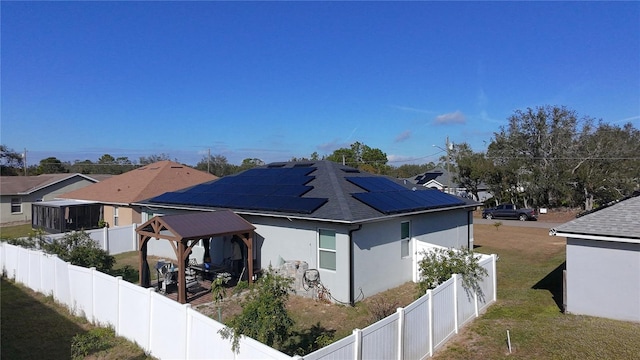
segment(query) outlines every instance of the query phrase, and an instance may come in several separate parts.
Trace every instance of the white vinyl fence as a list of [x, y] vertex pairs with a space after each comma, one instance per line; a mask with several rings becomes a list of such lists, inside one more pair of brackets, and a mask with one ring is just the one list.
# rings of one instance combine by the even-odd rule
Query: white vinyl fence
[[117, 335], [122, 336], [136, 343], [147, 352], [160, 359], [292, 359], [291, 357], [243, 335], [241, 339], [239, 353], [231, 352], [231, 342], [222, 338], [217, 332], [225, 326], [194, 310], [187, 304], [181, 304], [154, 292], [154, 288], [146, 289], [124, 281], [119, 277], [115, 278], [92, 269], [82, 268], [65, 262], [54, 256], [0, 242], [0, 263], [3, 273], [34, 290], [47, 295], [52, 295], [56, 301], [66, 306], [76, 315], [85, 317], [92, 322], [100, 325], [113, 327]]
[[[135, 230], [139, 224], [130, 225], [117, 227], [88, 230], [84, 230], [100, 247], [111, 255], [137, 250], [137, 238]], [[58, 239], [64, 237], [68, 233], [61, 233], [57, 234], [51, 234], [45, 235], [45, 239], [48, 240]]]
[[456, 275], [406, 307], [398, 309], [396, 313], [361, 330], [357, 329], [349, 336], [303, 357], [291, 357], [243, 335], [240, 342], [240, 352], [236, 354], [231, 351], [230, 341], [221, 338], [217, 331], [223, 328], [222, 324], [192, 309], [189, 304], [180, 304], [154, 292], [154, 288], [146, 289], [99, 272], [69, 264], [54, 256], [0, 242], [0, 266], [4, 275], [41, 293], [53, 296], [56, 301], [67, 306], [74, 314], [85, 317], [92, 322], [113, 327], [117, 334], [137, 343], [147, 352], [160, 359], [334, 359], [421, 359], [429, 357], [466, 323], [477, 317], [492, 303], [496, 301], [496, 255], [483, 255], [480, 263], [489, 273], [480, 286], [484, 295], [468, 294], [462, 286], [462, 278]]
[[[111, 255], [132, 251], [137, 251], [137, 235], [135, 231], [139, 224], [135, 224], [123, 226], [89, 230], [84, 230], [100, 247]], [[176, 259], [175, 252], [168, 241], [150, 241], [147, 243], [148, 249], [148, 255], [152, 255], [165, 258]], [[61, 238], [69, 233], [60, 233], [58, 234], [49, 234], [44, 236], [45, 240], [49, 241]], [[193, 249], [194, 255], [201, 257], [204, 251], [203, 248], [196, 245]]]
[[382, 359], [421, 359], [432, 356], [435, 350], [444, 345], [449, 338], [458, 332], [463, 325], [477, 317], [492, 303], [496, 301], [496, 255], [483, 255], [479, 264], [487, 270], [488, 275], [481, 284], [483, 296], [473, 293], [469, 293], [462, 287], [462, 277], [457, 275], [432, 290], [428, 290], [426, 294], [405, 308], [399, 308], [396, 313], [380, 321], [361, 330], [355, 329], [352, 335], [305, 356], [304, 360], [331, 359], [352, 359], [356, 360], [377, 358]]

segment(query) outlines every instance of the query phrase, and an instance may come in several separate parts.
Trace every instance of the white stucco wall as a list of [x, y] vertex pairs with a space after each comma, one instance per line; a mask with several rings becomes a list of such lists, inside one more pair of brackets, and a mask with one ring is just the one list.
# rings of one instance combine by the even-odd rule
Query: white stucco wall
[[446, 247], [452, 247], [459, 248], [468, 246], [470, 238], [471, 230], [467, 225], [471, 222], [470, 217], [470, 212], [465, 210], [453, 210], [423, 215], [412, 218], [412, 235], [416, 240]]
[[[330, 292], [333, 297], [339, 301], [349, 302], [349, 250], [348, 227], [344, 225], [292, 219], [291, 221], [286, 219], [244, 216], [247, 220], [256, 226], [256, 234], [259, 241], [260, 265], [265, 270], [271, 265], [275, 267], [279, 265], [281, 259], [287, 261], [297, 260], [307, 262], [310, 269], [318, 269], [320, 273], [320, 279], [323, 284]], [[336, 231], [336, 271], [319, 269], [318, 264], [318, 229], [328, 229]]]
[[360, 288], [366, 297], [400, 285], [408, 281], [412, 281], [414, 273], [413, 256], [416, 250], [412, 241], [410, 251], [411, 256], [402, 258], [401, 253], [401, 223], [410, 220], [410, 233], [412, 239], [447, 247], [466, 247], [469, 241], [469, 231], [467, 226], [469, 219], [469, 212], [465, 210], [456, 210], [391, 219], [381, 222], [363, 225], [362, 229], [353, 233], [355, 243], [354, 266], [355, 270], [354, 281], [356, 298], [360, 293]]
[[[349, 231], [353, 230], [354, 299], [360, 300], [363, 296], [368, 297], [380, 292], [413, 280], [414, 267], [413, 256], [415, 249], [410, 248], [410, 256], [402, 258], [401, 253], [401, 222], [411, 220], [411, 237], [416, 241], [428, 241], [440, 246], [467, 246], [469, 240], [467, 224], [470, 218], [469, 212], [465, 210], [456, 210], [414, 216], [393, 218], [383, 221], [363, 224], [358, 231], [358, 226], [316, 221], [243, 215], [244, 218], [256, 227], [254, 242], [257, 248], [256, 268], [266, 269], [271, 265], [275, 267], [279, 265], [281, 260], [288, 261], [298, 260], [307, 262], [310, 269], [317, 269], [320, 273], [320, 280], [330, 292], [335, 301], [350, 302], [350, 250]], [[318, 269], [318, 235], [318, 229], [328, 229], [336, 231], [336, 270], [334, 271]], [[231, 245], [228, 238], [211, 243], [211, 255], [214, 263], [219, 263], [226, 257], [230, 256]], [[170, 250], [163, 244], [150, 247], [150, 253], [156, 254]], [[194, 247], [194, 256], [200, 256], [202, 248]], [[158, 210], [154, 212], [168, 214], [182, 212]]]
[[640, 244], [568, 238], [566, 253], [567, 264], [566, 285], [567, 306], [566, 311], [570, 313], [588, 315], [628, 321], [640, 321]]

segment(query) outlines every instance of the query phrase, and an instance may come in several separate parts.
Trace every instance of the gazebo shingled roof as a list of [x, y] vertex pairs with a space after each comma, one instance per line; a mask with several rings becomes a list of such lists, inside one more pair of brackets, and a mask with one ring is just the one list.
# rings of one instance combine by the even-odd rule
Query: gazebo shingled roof
[[[140, 285], [146, 287], [150, 286], [149, 276], [149, 269], [147, 261], [147, 242], [152, 238], [169, 240], [174, 250], [179, 265], [178, 280], [178, 300], [181, 304], [186, 302], [186, 294], [185, 265], [193, 247], [200, 240], [217, 236], [232, 235], [238, 235], [246, 245], [249, 260], [253, 250], [253, 233], [256, 227], [228, 209], [214, 212], [197, 212], [185, 214], [158, 216], [154, 217], [137, 228], [138, 240], [138, 248], [140, 252]], [[248, 267], [249, 283], [253, 280], [253, 262], [248, 260]]]

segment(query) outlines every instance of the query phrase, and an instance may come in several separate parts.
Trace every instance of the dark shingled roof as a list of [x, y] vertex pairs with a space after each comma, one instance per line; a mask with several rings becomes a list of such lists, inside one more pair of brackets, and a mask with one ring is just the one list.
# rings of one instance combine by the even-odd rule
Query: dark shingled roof
[[[256, 228], [241, 217], [230, 211], [226, 210], [212, 212], [199, 212], [183, 214], [162, 216], [160, 220], [174, 235], [184, 239], [198, 239], [207, 237], [250, 232]], [[145, 223], [137, 229], [149, 231], [154, 231], [151, 229], [145, 229]]]
[[[258, 168], [261, 169], [274, 169], [309, 168], [309, 181], [303, 184], [309, 188], [299, 197], [304, 198], [319, 199], [320, 205], [307, 213], [292, 211], [276, 211], [261, 209], [241, 207], [234, 207], [233, 203], [223, 206], [202, 206], [203, 201], [198, 196], [190, 197], [179, 194], [188, 194], [197, 192], [193, 187], [165, 194], [139, 203], [140, 205], [202, 209], [209, 210], [228, 209], [240, 214], [260, 214], [287, 217], [304, 217], [304, 218], [352, 223], [395, 215], [399, 213], [390, 214], [381, 212], [354, 197], [353, 193], [364, 193], [368, 191], [346, 179], [356, 177], [373, 177], [386, 179], [409, 190], [422, 191], [438, 191], [421, 187], [404, 180], [362, 172], [350, 167], [333, 162], [324, 160], [303, 163], [297, 162], [273, 163]], [[444, 210], [454, 208], [470, 208], [480, 205], [474, 201], [439, 192], [437, 197], [444, 200], [444, 204], [418, 210], [407, 211], [404, 213], [417, 213]], [[243, 177], [241, 173], [199, 185], [200, 189], [218, 184], [226, 186], [237, 183], [242, 183], [247, 186], [261, 186], [260, 178], [256, 177], [255, 182], [251, 184], [245, 184], [248, 176]], [[198, 198], [195, 202], [190, 204], [188, 198]]]
[[635, 196], [611, 206], [576, 219], [561, 225], [552, 230], [551, 232], [568, 233], [579, 235], [587, 235], [613, 237], [632, 239], [640, 239], [640, 196]]

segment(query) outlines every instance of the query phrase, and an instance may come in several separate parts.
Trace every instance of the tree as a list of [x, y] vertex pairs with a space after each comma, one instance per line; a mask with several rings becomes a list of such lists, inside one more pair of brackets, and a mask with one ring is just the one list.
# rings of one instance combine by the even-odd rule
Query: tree
[[350, 148], [341, 148], [336, 150], [325, 159], [335, 162], [342, 163], [349, 166], [361, 169], [368, 172], [379, 173], [388, 172], [387, 161], [388, 163], [387, 155], [378, 148], [372, 148], [359, 142], [356, 142], [350, 145]]
[[458, 183], [460, 187], [466, 188], [473, 196], [476, 201], [479, 201], [479, 191], [480, 185], [490, 179], [490, 175], [494, 170], [494, 166], [492, 162], [486, 158], [484, 153], [480, 153], [473, 152], [467, 143], [457, 144], [454, 152], [455, 166], [456, 170], [454, 174], [454, 181]]
[[263, 277], [259, 279], [250, 292], [247, 298], [242, 304], [242, 312], [230, 320], [225, 328], [219, 331], [223, 338], [232, 340], [232, 351], [239, 352], [239, 339], [241, 335], [246, 335], [271, 347], [276, 346], [282, 348], [288, 338], [294, 322], [286, 308], [289, 293], [293, 291], [293, 279], [275, 274], [270, 267]]
[[247, 170], [253, 168], [264, 165], [265, 164], [263, 160], [256, 158], [244, 158], [238, 170], [241, 171]]
[[154, 154], [147, 157], [143, 156], [139, 158], [139, 164], [142, 165], [146, 165], [161, 161], [164, 161], [171, 160], [169, 154], [162, 153], [160, 154]]
[[221, 177], [233, 174], [238, 171], [238, 167], [229, 163], [226, 157], [222, 155], [205, 155], [197, 164], [195, 168], [202, 171], [206, 171], [219, 177]]
[[68, 171], [60, 160], [54, 157], [49, 157], [41, 160], [37, 170], [38, 174], [45, 174], [64, 173], [68, 172]]
[[110, 273], [115, 262], [115, 258], [99, 247], [97, 243], [84, 231], [77, 231], [75, 232], [67, 233], [63, 238], [55, 239], [50, 243], [43, 241], [40, 244], [41, 248], [48, 253], [57, 255], [60, 259], [71, 263], [71, 264], [88, 268], [93, 267], [104, 273]]
[[87, 159], [88, 160], [79, 161], [81, 160], [75, 160], [73, 164], [69, 166], [70, 172], [76, 173], [89, 174], [97, 173], [96, 172], [99, 167], [95, 165], [92, 161]]
[[574, 143], [578, 120], [575, 112], [564, 107], [550, 106], [546, 106], [533, 109], [529, 108], [524, 111], [518, 110], [509, 118], [509, 125], [501, 128], [499, 132], [494, 134], [495, 138], [489, 146], [488, 157], [494, 160], [497, 166], [507, 167], [511, 172], [516, 174], [516, 183], [509, 185], [516, 188], [525, 202], [530, 198], [535, 205], [546, 206], [556, 206], [561, 203], [568, 186], [568, 165], [566, 161]]
[[576, 198], [583, 199], [585, 210], [592, 210], [598, 203], [603, 204], [631, 194], [635, 190], [640, 188], [640, 131], [636, 129], [629, 123], [621, 127], [600, 122], [597, 126], [590, 122], [583, 127], [576, 146], [576, 160], [571, 172]]
[[5, 145], [0, 145], [0, 175], [5, 176], [13, 176], [20, 175], [22, 171], [22, 167], [24, 166], [24, 160], [22, 154], [19, 153], [9, 148]]
[[136, 166], [132, 164], [128, 157], [121, 157], [115, 158], [109, 154], [104, 154], [98, 159], [97, 163], [100, 168], [100, 173], [118, 175], [128, 171], [133, 170]]

